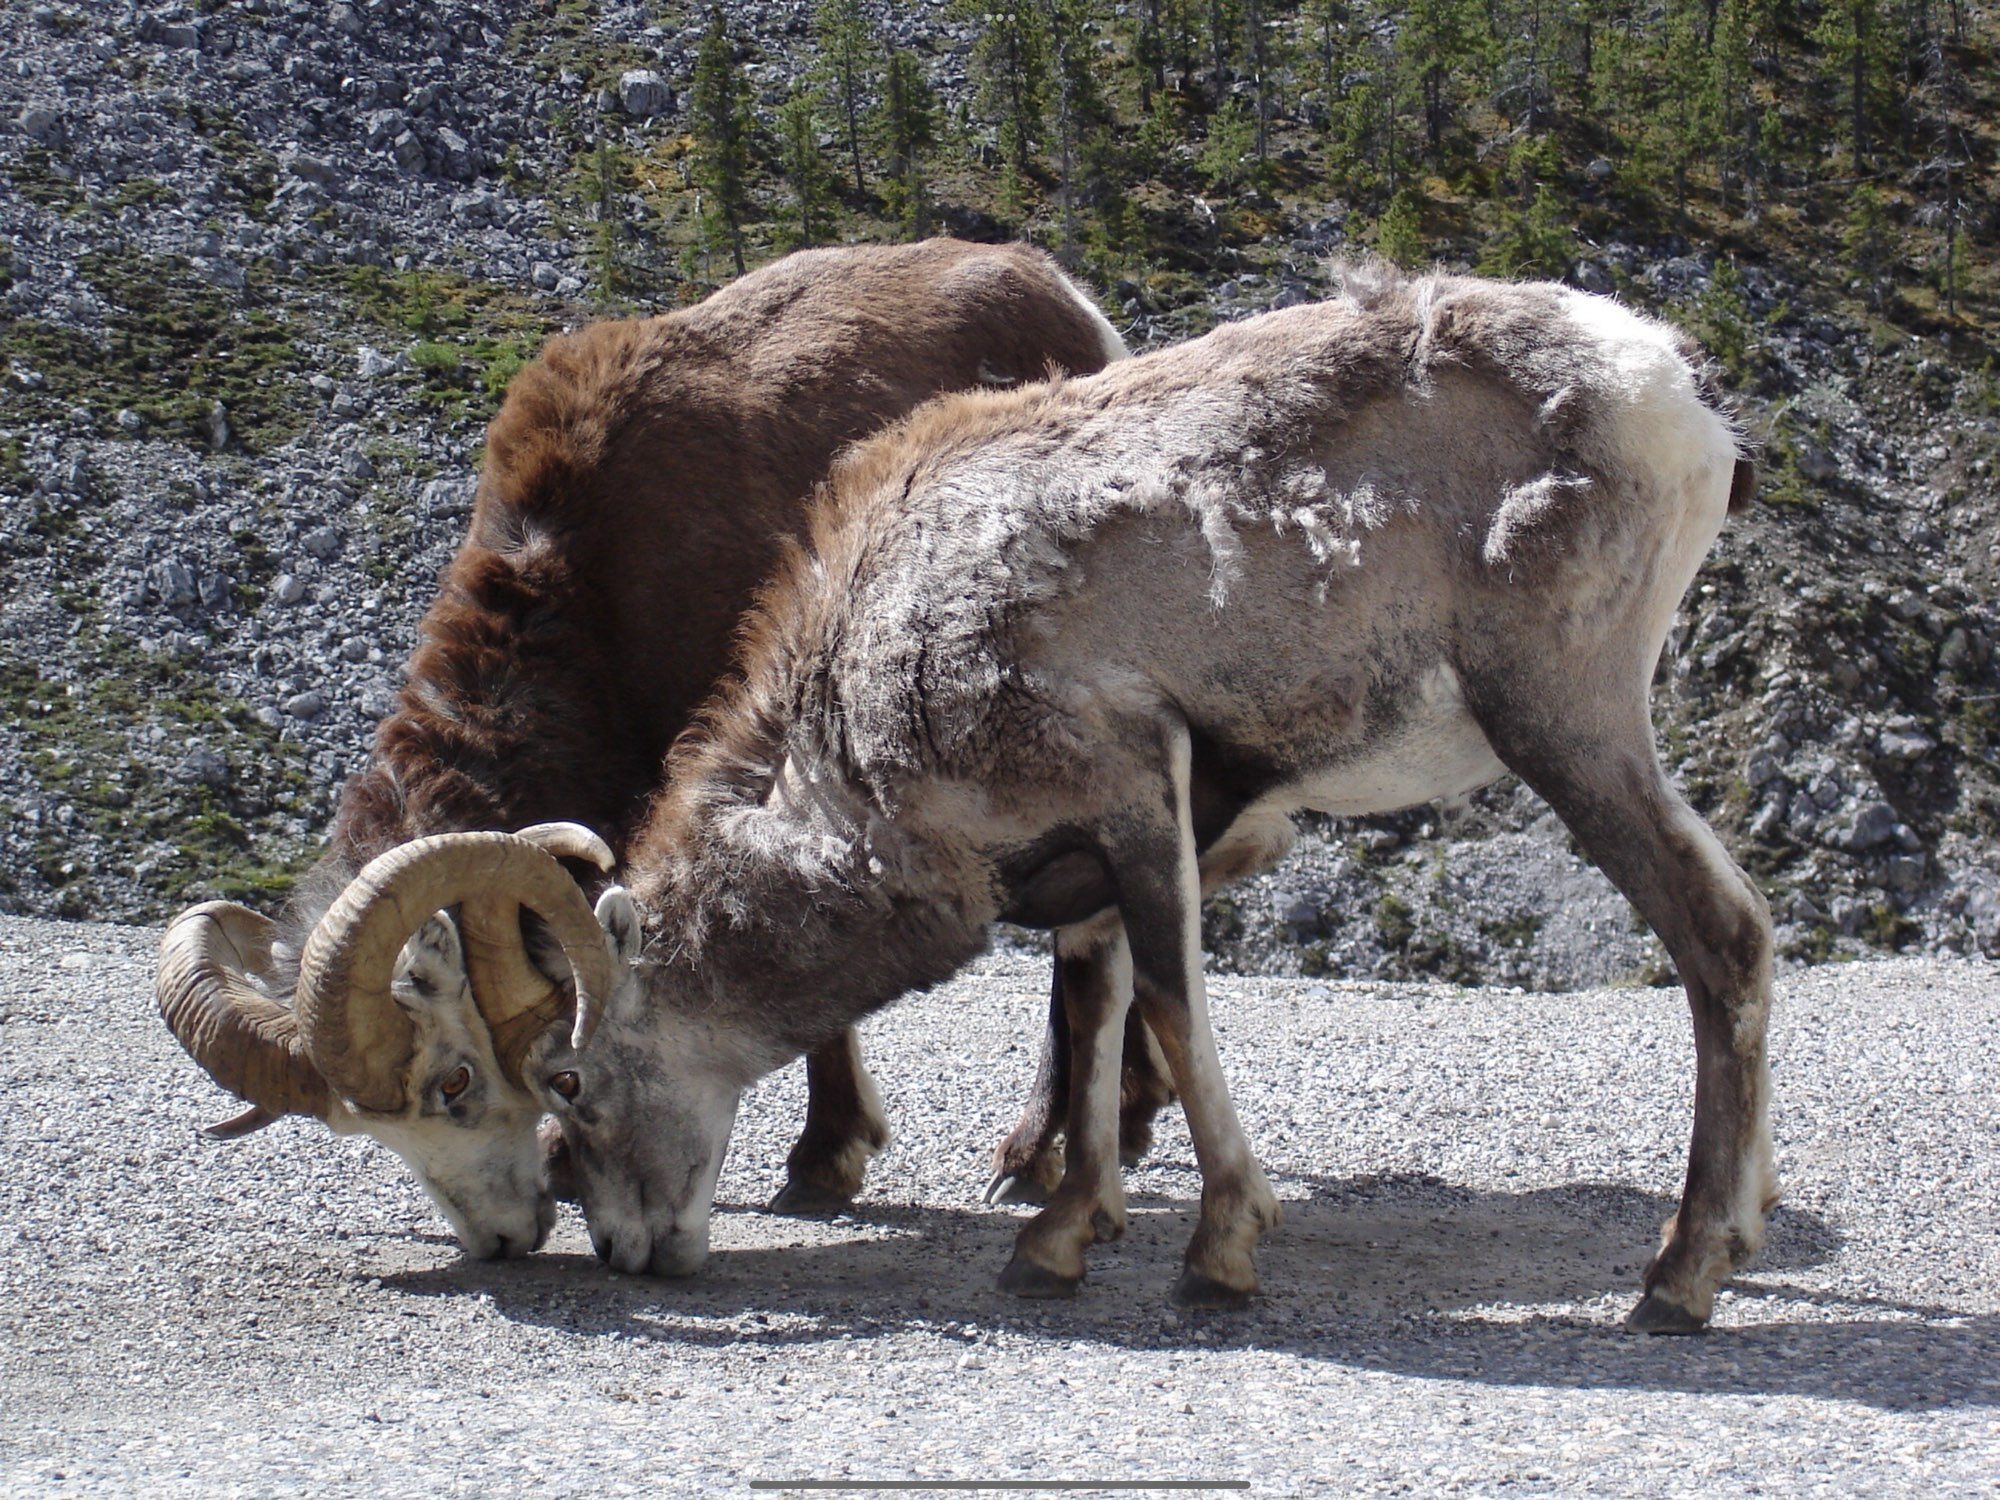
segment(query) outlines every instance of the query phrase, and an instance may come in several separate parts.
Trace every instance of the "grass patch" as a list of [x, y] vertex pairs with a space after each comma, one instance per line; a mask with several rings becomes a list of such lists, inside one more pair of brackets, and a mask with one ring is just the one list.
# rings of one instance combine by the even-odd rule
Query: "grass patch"
[[145, 419], [150, 429], [207, 448], [207, 420], [214, 402], [225, 405], [235, 438], [253, 451], [279, 445], [301, 430], [309, 409], [298, 377], [303, 363], [289, 314], [281, 307], [248, 300], [209, 286], [180, 258], [121, 252], [85, 255], [79, 262], [83, 275], [107, 305], [106, 328], [101, 339], [68, 327], [25, 318], [0, 328], [0, 359], [27, 365], [46, 377], [41, 391], [20, 393], [19, 402], [33, 416], [51, 418], [79, 403], [103, 420], [128, 407]]

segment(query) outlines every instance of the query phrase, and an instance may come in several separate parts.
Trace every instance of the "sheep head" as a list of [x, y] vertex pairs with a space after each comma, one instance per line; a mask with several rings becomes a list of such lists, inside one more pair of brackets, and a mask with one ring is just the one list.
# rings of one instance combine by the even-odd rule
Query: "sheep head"
[[[542, 1108], [523, 1077], [535, 1048], [567, 1032], [578, 993], [593, 1001], [610, 985], [611, 956], [589, 903], [555, 856], [583, 859], [608, 871], [613, 857], [601, 840], [578, 825], [552, 824], [513, 833], [457, 833], [416, 840], [381, 855], [354, 877], [305, 942], [293, 1006], [287, 1009], [258, 985], [272, 967], [272, 924], [241, 906], [211, 901], [176, 917], [162, 944], [158, 994], [162, 1015], [191, 1057], [252, 1108], [209, 1132], [225, 1138], [248, 1133], [286, 1114], [311, 1115], [340, 1133], [365, 1132], [404, 1157], [470, 1254], [479, 1258], [525, 1253], [543, 1241], [555, 1215], [538, 1130]], [[522, 933], [523, 908], [539, 917], [561, 951], [545, 971], [527, 952]]]

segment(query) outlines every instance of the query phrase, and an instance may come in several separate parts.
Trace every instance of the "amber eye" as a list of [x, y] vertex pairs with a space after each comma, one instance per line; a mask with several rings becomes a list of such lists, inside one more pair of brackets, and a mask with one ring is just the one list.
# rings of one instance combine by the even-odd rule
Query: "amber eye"
[[460, 1097], [470, 1085], [472, 1075], [468, 1067], [461, 1065], [443, 1079], [440, 1085], [440, 1092], [445, 1101], [450, 1102]]
[[575, 1100], [580, 1090], [580, 1077], [576, 1071], [564, 1070], [551, 1075], [548, 1081], [551, 1089], [566, 1100]]

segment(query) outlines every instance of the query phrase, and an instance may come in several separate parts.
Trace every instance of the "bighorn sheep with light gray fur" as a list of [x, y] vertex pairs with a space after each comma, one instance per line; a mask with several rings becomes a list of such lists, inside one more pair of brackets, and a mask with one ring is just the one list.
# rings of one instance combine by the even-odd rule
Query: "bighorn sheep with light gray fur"
[[[555, 1212], [537, 1130], [544, 1112], [522, 1069], [552, 1027], [567, 1035], [573, 1009], [566, 960], [601, 969], [602, 939], [552, 853], [598, 882], [643, 822], [667, 747], [726, 668], [733, 634], [836, 451], [942, 391], [1093, 371], [1125, 352], [1110, 324], [1046, 257], [1028, 248], [936, 240], [921, 245], [804, 252], [764, 268], [690, 310], [565, 335], [516, 377], [491, 430], [470, 532], [424, 622], [397, 710], [379, 728], [373, 764], [347, 784], [329, 850], [280, 926], [229, 902], [196, 906], [174, 921], [163, 945], [158, 997], [168, 1025], [213, 1078], [253, 1106], [216, 1133], [239, 1135], [292, 1112], [375, 1137], [407, 1160], [473, 1256], [518, 1254], [542, 1243]], [[887, 1132], [852, 1035], [829, 1036], [809, 1062], [811, 1104], [779, 1206], [817, 1210], [850, 1197]], [[424, 835], [487, 830], [440, 856], [475, 887], [432, 886]], [[559, 940], [523, 960], [520, 906], [542, 914]], [[517, 839], [495, 832], [569, 819]], [[400, 883], [413, 858], [425, 873], [414, 887]]]
[[582, 1001], [572, 1043], [539, 1056], [534, 1076], [575, 1150], [593, 1241], [616, 1268], [684, 1274], [702, 1263], [714, 1181], [742, 1089], [897, 996], [950, 976], [1001, 918], [1054, 929], [1072, 1035], [1071, 1151], [1056, 1195], [1022, 1230], [1001, 1284], [1029, 1296], [1073, 1291], [1088, 1247], [1125, 1226], [1114, 1112], [1119, 1035], [1135, 990], [1185, 1106], [1205, 1186], [1177, 1300], [1229, 1306], [1256, 1290], [1253, 1247], [1280, 1214], [1227, 1096], [1207, 1018], [1197, 920], [1200, 886], [1274, 857], [1292, 809], [1361, 814], [1467, 792], [1512, 770], [1542, 794], [1666, 941], [1692, 1003], [1699, 1062], [1693, 1145], [1682, 1204], [1649, 1268], [1632, 1327], [1680, 1331], [1706, 1322], [1718, 1284], [1759, 1245], [1776, 1188], [1766, 1122], [1770, 936], [1766, 904], [1660, 770], [1649, 721], [1649, 682], [1677, 604], [1754, 472], [1693, 351], [1666, 328], [1612, 302], [1559, 287], [1358, 274], [1338, 300], [1269, 314], [1083, 379], [935, 402], [839, 464], [803, 550], [768, 589], [743, 646], [743, 675], [675, 747], [664, 792], [607, 906], [625, 975], [609, 996]]

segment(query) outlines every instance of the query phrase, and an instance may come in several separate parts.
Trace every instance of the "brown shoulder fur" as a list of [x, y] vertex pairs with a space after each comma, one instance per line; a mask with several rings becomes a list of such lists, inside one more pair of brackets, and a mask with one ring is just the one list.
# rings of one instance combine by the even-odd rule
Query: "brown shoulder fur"
[[470, 530], [423, 622], [396, 709], [378, 729], [371, 764], [345, 787], [323, 873], [302, 891], [291, 921], [311, 923], [324, 893], [377, 852], [426, 833], [572, 819], [596, 828], [620, 849], [641, 824], [667, 748], [726, 669], [737, 623], [789, 540], [804, 533], [807, 499], [839, 449], [944, 391], [1032, 382], [1053, 369], [1086, 373], [1102, 367], [1116, 338], [1038, 250], [936, 239], [916, 245], [803, 251], [755, 272], [695, 307], [649, 319], [600, 324], [556, 339], [515, 377], [492, 425]]

